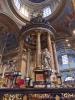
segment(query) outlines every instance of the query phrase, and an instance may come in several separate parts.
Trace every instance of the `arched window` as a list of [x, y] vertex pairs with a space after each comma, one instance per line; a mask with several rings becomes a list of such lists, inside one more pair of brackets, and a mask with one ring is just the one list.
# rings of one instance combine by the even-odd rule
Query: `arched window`
[[27, 9], [24, 9], [24, 15], [27, 17], [29, 17], [29, 13]]
[[51, 15], [51, 9], [49, 5], [48, 7], [44, 8], [43, 11], [43, 17], [47, 17], [47, 16]]
[[24, 6], [21, 6], [20, 12], [24, 15], [25, 14], [25, 10]]
[[21, 0], [14, 0], [14, 2], [17, 8], [20, 9], [21, 6], [20, 1]]
[[29, 17], [29, 13], [26, 7], [25, 6], [21, 6], [20, 12], [24, 15], [24, 16]]
[[19, 0], [14, 0], [15, 5], [20, 12], [20, 14], [21, 12], [24, 16], [29, 17], [29, 13], [26, 6], [20, 3], [22, 2]]
[[57, 52], [58, 58], [59, 68], [62, 76], [62, 80], [65, 81], [66, 77], [71, 77], [75, 78], [75, 50], [71, 47], [73, 46], [69, 47], [70, 46], [66, 45], [66, 42], [62, 41], [59, 42], [58, 41], [56, 47], [57, 45]]

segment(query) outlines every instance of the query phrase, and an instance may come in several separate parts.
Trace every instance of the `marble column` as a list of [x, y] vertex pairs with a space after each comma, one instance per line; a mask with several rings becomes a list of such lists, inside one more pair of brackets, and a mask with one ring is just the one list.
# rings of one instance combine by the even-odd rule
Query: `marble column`
[[24, 79], [26, 75], [26, 55], [24, 53], [22, 56], [21, 67], [21, 71], [22, 77], [20, 77]]
[[30, 77], [30, 49], [28, 49], [27, 52], [27, 60], [26, 73], [26, 77]]
[[75, 0], [72, 0], [73, 8], [75, 12]]
[[47, 36], [48, 42], [47, 40], [48, 44], [48, 49], [51, 55], [51, 67], [54, 71], [55, 69], [54, 64], [54, 60], [52, 47], [51, 38], [50, 34], [49, 32]]
[[23, 55], [23, 49], [24, 41], [22, 39], [20, 42], [20, 51], [19, 58], [19, 62], [20, 64], [19, 65], [21, 66], [20, 70], [22, 75], [21, 78], [24, 78], [25, 76], [26, 64], [26, 60], [25, 62], [26, 58], [24, 53]]
[[36, 46], [36, 67], [41, 67], [41, 44], [40, 37], [41, 33], [37, 33]]
[[52, 42], [53, 46], [54, 58], [55, 64], [55, 68], [58, 74], [59, 72], [59, 67], [57, 55], [55, 42], [54, 41]]
[[60, 72], [59, 67], [57, 55], [55, 42], [53, 40], [53, 46], [54, 56], [55, 60], [54, 58], [55, 62], [55, 66], [57, 73], [57, 87], [60, 87], [62, 83]]

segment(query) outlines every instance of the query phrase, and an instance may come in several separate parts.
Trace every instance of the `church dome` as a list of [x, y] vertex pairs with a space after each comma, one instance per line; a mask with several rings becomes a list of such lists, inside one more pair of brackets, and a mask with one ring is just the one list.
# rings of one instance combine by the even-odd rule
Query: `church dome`
[[10, 7], [14, 9], [14, 12], [18, 15], [20, 16], [18, 17], [22, 17], [21, 18], [26, 20], [27, 21], [31, 21], [29, 20], [33, 17], [37, 17], [38, 14], [42, 15], [42, 17], [48, 19], [53, 18], [53, 16], [55, 16], [59, 11], [63, 5], [64, 1], [65, 0], [9, 0], [11, 1], [7, 0], [9, 4], [10, 5], [12, 5]]

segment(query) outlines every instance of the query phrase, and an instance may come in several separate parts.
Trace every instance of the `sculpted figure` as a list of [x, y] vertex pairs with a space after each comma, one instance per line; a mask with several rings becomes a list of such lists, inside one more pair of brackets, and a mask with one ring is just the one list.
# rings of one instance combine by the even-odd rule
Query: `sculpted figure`
[[51, 63], [51, 55], [47, 48], [45, 48], [42, 54], [42, 63], [45, 68], [50, 68], [51, 64], [50, 61]]

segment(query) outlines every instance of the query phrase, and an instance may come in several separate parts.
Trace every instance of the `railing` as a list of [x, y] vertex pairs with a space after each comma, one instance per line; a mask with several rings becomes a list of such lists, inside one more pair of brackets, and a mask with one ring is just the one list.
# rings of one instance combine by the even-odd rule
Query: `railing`
[[17, 89], [0, 89], [0, 100], [75, 100], [75, 88], [31, 88], [19, 89], [15, 88]]

